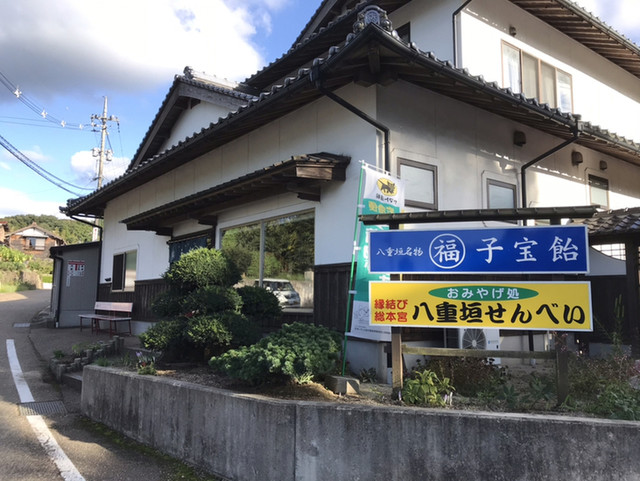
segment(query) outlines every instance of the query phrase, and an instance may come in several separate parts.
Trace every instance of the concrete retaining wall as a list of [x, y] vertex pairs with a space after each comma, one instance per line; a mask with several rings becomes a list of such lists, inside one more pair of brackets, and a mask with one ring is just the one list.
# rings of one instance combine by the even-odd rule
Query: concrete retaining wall
[[86, 366], [83, 377], [82, 412], [89, 417], [157, 449], [203, 467], [224, 478], [240, 481], [310, 481], [339, 480], [388, 481], [392, 480], [417, 481], [452, 479], [457, 481], [616, 480], [640, 480], [640, 423], [553, 416], [522, 415], [323, 403], [274, 401], [162, 378], [123, 372], [116, 369]]

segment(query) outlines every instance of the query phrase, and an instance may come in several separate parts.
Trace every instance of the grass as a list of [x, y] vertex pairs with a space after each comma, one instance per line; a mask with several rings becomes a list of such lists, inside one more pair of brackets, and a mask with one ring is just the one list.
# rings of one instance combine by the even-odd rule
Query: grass
[[34, 290], [36, 287], [31, 284], [21, 283], [17, 285], [11, 284], [0, 284], [0, 293], [14, 293], [20, 291], [30, 290]]

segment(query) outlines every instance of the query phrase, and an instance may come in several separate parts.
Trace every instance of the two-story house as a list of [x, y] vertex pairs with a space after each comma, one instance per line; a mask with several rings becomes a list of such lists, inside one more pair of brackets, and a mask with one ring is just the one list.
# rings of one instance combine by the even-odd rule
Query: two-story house
[[[312, 316], [315, 322], [342, 331], [345, 326], [361, 161], [407, 179], [406, 210], [443, 210], [569, 207], [596, 204], [608, 210], [640, 206], [640, 145], [631, 140], [640, 138], [640, 48], [568, 0], [444, 0], [429, 2], [418, 0], [325, 0], [287, 53], [238, 85], [222, 84], [188, 69], [177, 77], [125, 174], [88, 196], [70, 201], [62, 210], [69, 215], [104, 218], [104, 231], [100, 271], [99, 299], [133, 299], [140, 330], [152, 318], [146, 306], [171, 261], [193, 246], [210, 245], [235, 251], [253, 277], [290, 277], [303, 289], [312, 288], [313, 309], [287, 312], [287, 316]], [[383, 342], [353, 337], [349, 351], [353, 368], [386, 367]], [[284, 229], [298, 257], [283, 253]], [[443, 335], [429, 332], [415, 336], [431, 343]]]

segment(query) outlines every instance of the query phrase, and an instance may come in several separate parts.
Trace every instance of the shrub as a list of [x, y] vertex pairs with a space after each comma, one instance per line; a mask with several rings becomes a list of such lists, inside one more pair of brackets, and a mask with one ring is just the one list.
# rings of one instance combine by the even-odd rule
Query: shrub
[[402, 391], [402, 400], [406, 403], [420, 405], [445, 407], [451, 398], [452, 393], [455, 389], [451, 386], [449, 378], [444, 377], [441, 380], [436, 373], [428, 369], [413, 371], [412, 377], [405, 382]]
[[204, 248], [198, 248], [183, 254], [178, 261], [174, 262], [164, 275], [164, 277], [171, 289], [180, 292], [187, 293], [198, 288], [215, 285], [219, 286], [230, 287], [237, 283], [241, 280], [240, 272], [236, 265], [219, 250]]
[[340, 347], [340, 337], [326, 328], [300, 323], [295, 323], [290, 325], [284, 324], [281, 330], [262, 339], [254, 345], [230, 351], [209, 361], [211, 367], [232, 377], [254, 384], [258, 384], [281, 379], [290, 379], [296, 381], [311, 376], [316, 379], [334, 370], [339, 357]]
[[449, 378], [452, 384], [460, 395], [472, 397], [477, 395], [481, 392], [492, 388], [501, 386], [505, 381], [504, 369], [497, 366], [490, 360], [479, 358], [469, 358], [451, 357], [443, 358], [434, 357], [425, 363], [425, 367], [433, 371], [441, 378]]
[[[219, 317], [215, 316], [202, 315], [190, 318], [184, 330], [185, 336], [188, 341], [205, 355], [209, 357], [215, 353], [221, 352], [222, 347], [229, 345], [231, 341], [231, 334]], [[206, 359], [205, 357], [197, 356], [202, 359]]]
[[186, 322], [186, 320], [165, 320], [155, 324], [143, 333], [138, 336], [143, 347], [154, 351], [162, 351], [165, 356], [169, 358], [178, 358], [188, 349], [188, 344], [183, 333]]
[[276, 296], [272, 293], [261, 287], [249, 286], [245, 286], [236, 290], [242, 299], [242, 307], [241, 312], [250, 319], [258, 323], [268, 325], [280, 318], [282, 314], [282, 309]]
[[221, 320], [231, 335], [231, 344], [234, 348], [251, 345], [259, 341], [262, 336], [261, 330], [256, 323], [243, 314], [239, 314], [234, 312], [224, 312], [221, 316]]
[[240, 295], [236, 290], [232, 288], [214, 285], [210, 285], [197, 289], [185, 296], [182, 302], [182, 312], [198, 312], [201, 314], [211, 314], [226, 311], [240, 312], [242, 307], [243, 301]]

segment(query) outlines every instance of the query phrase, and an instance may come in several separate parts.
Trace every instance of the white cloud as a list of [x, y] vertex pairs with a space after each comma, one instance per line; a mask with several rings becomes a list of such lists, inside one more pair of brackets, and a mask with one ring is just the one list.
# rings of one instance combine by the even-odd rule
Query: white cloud
[[46, 100], [60, 93], [91, 94], [97, 89], [115, 89], [134, 92], [164, 84], [188, 65], [198, 70], [235, 80], [241, 80], [258, 70], [265, 63], [251, 39], [258, 29], [270, 29], [269, 10], [281, 8], [286, 0], [242, 1], [203, 0], [111, 0], [104, 2], [65, 0], [22, 0], [18, 2], [2, 2], [1, 11], [3, 26], [0, 36], [0, 64], [5, 75], [20, 86], [24, 93]]
[[[81, 151], [72, 155], [71, 160], [71, 167], [77, 179], [76, 183], [81, 186], [96, 186], [95, 181], [97, 174], [97, 166], [98, 160], [93, 155], [91, 151]], [[129, 164], [130, 159], [123, 157], [114, 157], [113, 159], [104, 163], [103, 168], [103, 185], [113, 180], [123, 174]]]
[[18, 191], [6, 188], [0, 187], [0, 217], [4, 217], [25, 214], [52, 215], [56, 216], [60, 218], [66, 217], [60, 213], [59, 208], [60, 204], [56, 202], [44, 201], [35, 200], [23, 192]]
[[0, 168], [4, 169], [5, 170], [11, 170], [11, 168], [9, 164], [5, 162], [1, 161], [0, 162]]
[[636, 0], [576, 0], [576, 3], [589, 12], [593, 14], [620, 33], [634, 41], [640, 44], [640, 2]]

